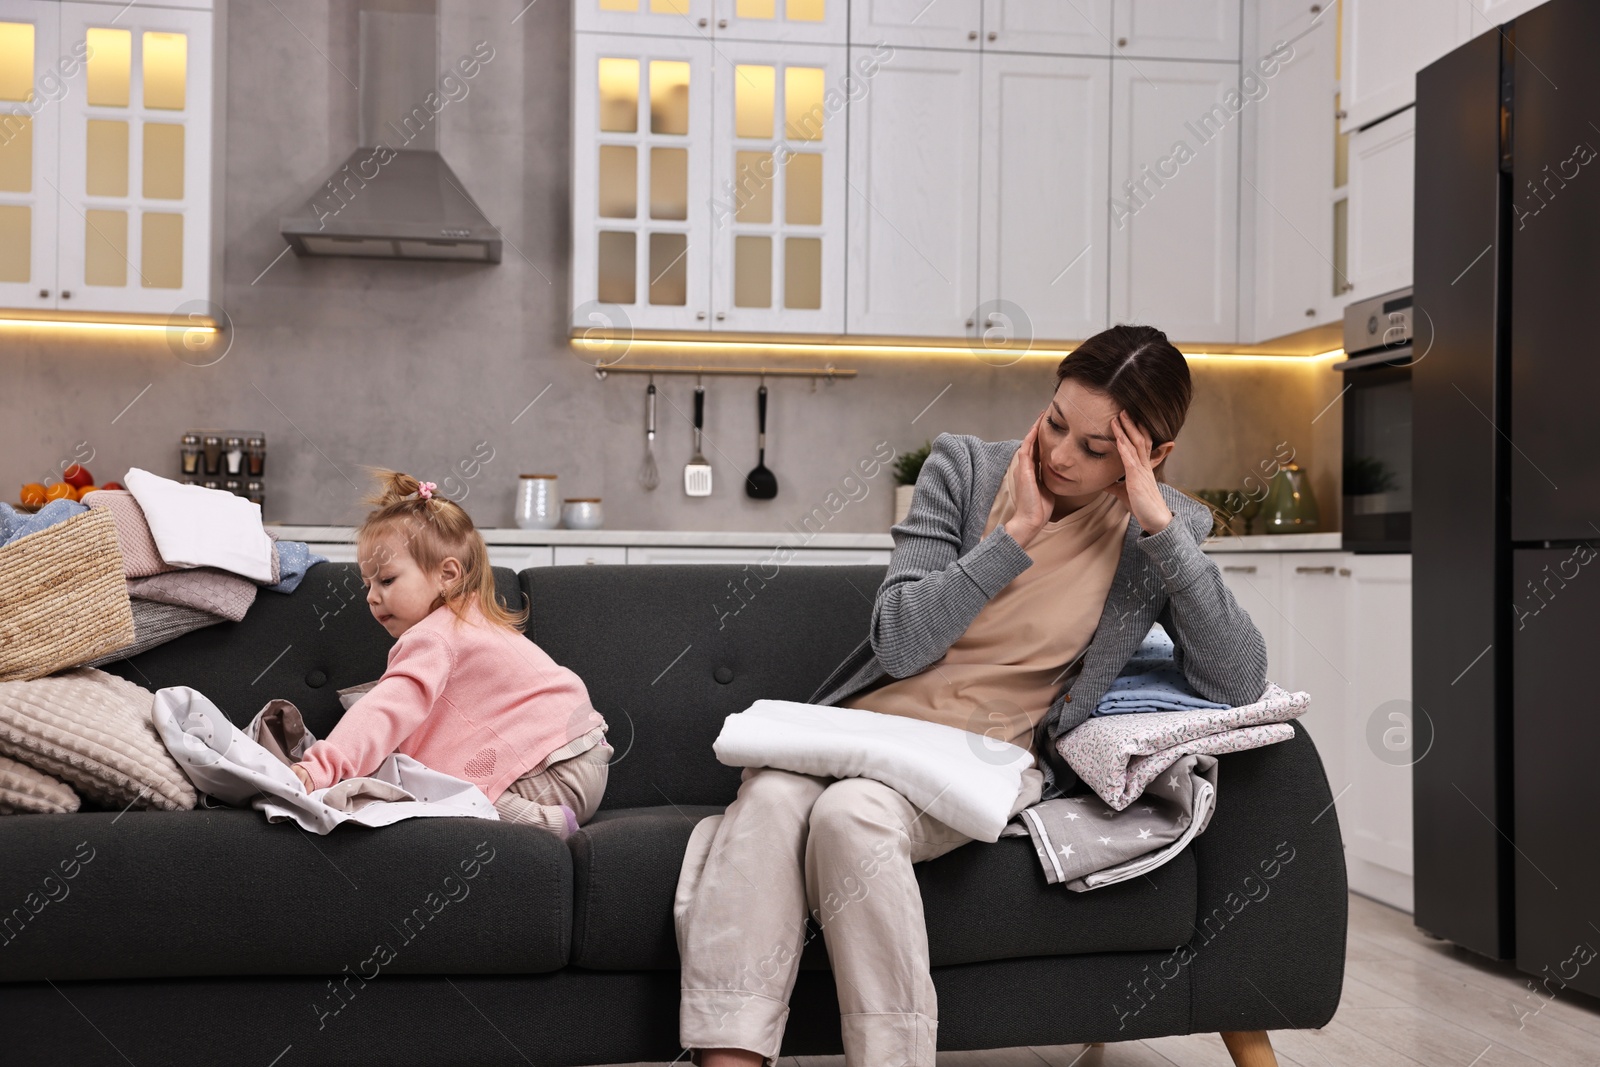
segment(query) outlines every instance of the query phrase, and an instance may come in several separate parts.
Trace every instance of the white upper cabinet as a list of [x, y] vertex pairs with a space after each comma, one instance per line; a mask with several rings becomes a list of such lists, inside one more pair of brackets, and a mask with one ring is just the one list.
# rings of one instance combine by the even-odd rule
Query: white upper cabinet
[[715, 37], [722, 39], [844, 44], [848, 40], [849, 0], [715, 0]]
[[1255, 129], [1253, 178], [1241, 188], [1242, 214], [1254, 222], [1255, 282], [1249, 291], [1254, 300], [1252, 341], [1271, 339], [1341, 319], [1343, 302], [1334, 293], [1335, 100], [1337, 27], [1331, 6], [1312, 15], [1310, 0], [1264, 0], [1259, 9], [1258, 55], [1244, 65], [1244, 89], [1255, 96], [1247, 115]]
[[[59, 80], [81, 70], [84, 52], [64, 53], [58, 43], [60, 5], [52, 0], [0, 0], [0, 307], [50, 309], [57, 307], [56, 246], [59, 179], [56, 168], [61, 113]], [[44, 86], [56, 87], [56, 94], [45, 91]]]
[[1467, 40], [1510, 21], [1525, 12], [1548, 1], [1546, 0], [1468, 0], [1470, 15], [1468, 25]]
[[670, 36], [711, 36], [714, 13], [714, 0], [572, 0], [574, 7], [574, 27], [580, 31], [631, 34], [654, 34]]
[[1414, 107], [1352, 135], [1350, 145], [1349, 300], [1364, 299], [1412, 284], [1415, 150], [1415, 112]]
[[1112, 0], [984, 0], [982, 41], [985, 51], [1022, 52], [1058, 55], [1109, 55], [1112, 36]]
[[850, 40], [852, 44], [867, 45], [882, 43], [898, 47], [978, 50], [981, 46], [984, 0], [850, 0]]
[[1114, 323], [1147, 323], [1187, 342], [1236, 342], [1238, 338], [1239, 111], [1243, 106], [1236, 64], [1147, 60], [1113, 61], [1110, 184], [1110, 320]]
[[[846, 143], [846, 49], [838, 47], [718, 41], [716, 48], [713, 117], [713, 187], [709, 236], [712, 243], [712, 329], [836, 333], [844, 330]], [[872, 49], [862, 52], [872, 72]]]
[[[979, 130], [980, 54], [907, 48], [878, 69], [867, 90], [849, 103], [848, 299], [847, 328], [851, 333], [956, 336], [969, 335], [978, 307]], [[851, 46], [852, 66], [871, 48]]]
[[1134, 57], [1225, 60], [1237, 61], [1240, 57], [1241, 0], [1116, 0], [1114, 14], [1114, 55]]
[[1068, 340], [1085, 338], [1105, 328], [1107, 313], [1106, 271], [1107, 172], [1104, 148], [1109, 139], [1111, 60], [1104, 58], [987, 54], [983, 57], [982, 190], [980, 296], [978, 335], [1002, 342], [1037, 339]]
[[65, 79], [66, 91], [61, 102], [57, 277], [61, 309], [170, 314], [209, 297], [211, 264], [212, 16], [210, 11], [137, 6], [120, 10], [107, 4], [69, 2], [60, 4], [60, 43], [66, 47], [85, 40], [88, 58], [75, 78]]
[[1473, 14], [1472, 6], [1485, 0], [1343, 0], [1343, 22], [1342, 127], [1348, 133], [1415, 102], [1415, 73], [1467, 40], [1471, 23], [1483, 24], [1483, 19]]
[[847, 40], [849, 0], [574, 0], [574, 26], [577, 31], [670, 36], [844, 44]]
[[703, 329], [710, 328], [712, 108], [713, 45], [708, 39], [578, 34], [574, 47], [572, 279], [575, 329], [630, 328]]

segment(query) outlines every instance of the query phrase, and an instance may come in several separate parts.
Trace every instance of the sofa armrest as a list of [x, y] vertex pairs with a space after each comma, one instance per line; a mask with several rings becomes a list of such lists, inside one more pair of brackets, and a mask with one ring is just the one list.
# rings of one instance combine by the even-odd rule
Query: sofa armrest
[[[1191, 1001], [1191, 1032], [1320, 1027], [1333, 1017], [1340, 999], [1346, 949], [1347, 903], [1346, 870], [1337, 814], [1322, 762], [1305, 727], [1297, 722], [1295, 738], [1270, 746], [1219, 756], [1218, 805], [1209, 826], [1194, 842], [1198, 872], [1198, 898], [1194, 937], [1158, 966], [1155, 981], [1182, 981], [1179, 972], [1187, 969]], [[1123, 991], [1123, 1010], [1138, 1010], [1141, 1004], [1134, 991]]]

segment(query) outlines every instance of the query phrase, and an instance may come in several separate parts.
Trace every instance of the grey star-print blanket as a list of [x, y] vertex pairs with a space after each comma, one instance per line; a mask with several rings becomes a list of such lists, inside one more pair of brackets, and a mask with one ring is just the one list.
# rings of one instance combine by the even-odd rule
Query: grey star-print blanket
[[1290, 721], [1309, 709], [1309, 696], [1304, 692], [1289, 693], [1271, 681], [1256, 703], [1233, 708], [1137, 713], [1090, 718], [1057, 740], [1058, 750], [1092, 793], [1044, 801], [1020, 812], [1002, 831], [1000, 836], [1032, 835], [1047, 881], [1083, 891], [1138, 876], [1166, 863], [1206, 827], [1217, 800], [1216, 755], [1272, 744], [1295, 736]]
[[1070, 890], [1085, 891], [1140, 876], [1166, 863], [1206, 828], [1215, 806], [1217, 778], [1215, 756], [1193, 753], [1178, 758], [1137, 802], [1118, 812], [1092, 793], [1062, 797], [1026, 808], [1002, 831], [1001, 836], [1031, 835], [1048, 883], [1065, 883]]

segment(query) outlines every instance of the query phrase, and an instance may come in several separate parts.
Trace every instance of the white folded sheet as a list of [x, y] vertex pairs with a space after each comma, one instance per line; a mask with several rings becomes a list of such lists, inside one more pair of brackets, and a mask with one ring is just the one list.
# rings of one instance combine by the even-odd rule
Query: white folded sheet
[[755, 701], [748, 710], [728, 716], [713, 747], [718, 760], [725, 765], [767, 767], [832, 778], [863, 777], [877, 780], [897, 790], [922, 811], [977, 841], [997, 841], [1022, 790], [1022, 773], [1034, 765], [1034, 757], [1024, 748], [945, 724], [866, 710], [765, 699]]
[[274, 543], [263, 527], [260, 505], [228, 491], [184, 484], [133, 466], [124, 477], [126, 486], [138, 502], [163, 561], [178, 567], [214, 566], [260, 582], [272, 583]]

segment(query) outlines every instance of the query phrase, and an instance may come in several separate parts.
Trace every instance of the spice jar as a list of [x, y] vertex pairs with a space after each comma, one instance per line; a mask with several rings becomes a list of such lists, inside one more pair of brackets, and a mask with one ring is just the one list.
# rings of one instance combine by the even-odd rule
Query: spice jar
[[204, 462], [204, 474], [213, 475], [221, 473], [221, 463], [222, 441], [220, 436], [213, 434], [208, 434], [203, 438]]
[[181, 439], [180, 450], [180, 468], [181, 474], [192, 477], [200, 473], [201, 441], [199, 435], [191, 432], [183, 435]]
[[226, 440], [223, 456], [224, 462], [224, 473], [230, 476], [239, 476], [244, 474], [244, 451], [243, 440], [236, 436], [230, 436]]
[[265, 444], [264, 437], [258, 435], [249, 437], [246, 443], [247, 473], [251, 478], [259, 478], [264, 474]]

